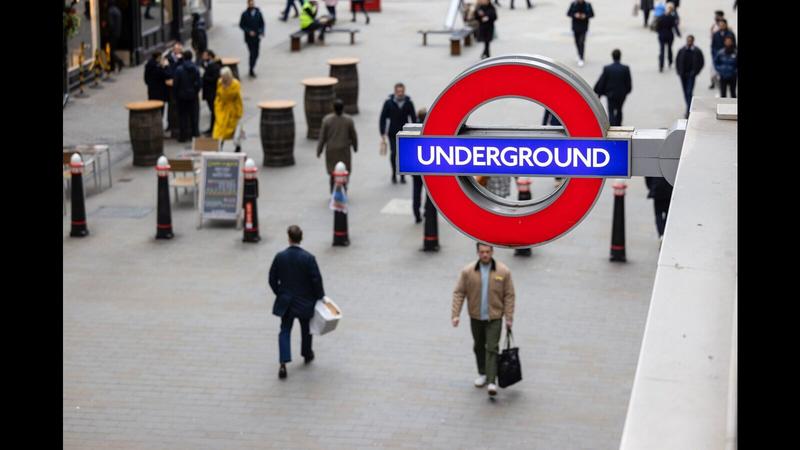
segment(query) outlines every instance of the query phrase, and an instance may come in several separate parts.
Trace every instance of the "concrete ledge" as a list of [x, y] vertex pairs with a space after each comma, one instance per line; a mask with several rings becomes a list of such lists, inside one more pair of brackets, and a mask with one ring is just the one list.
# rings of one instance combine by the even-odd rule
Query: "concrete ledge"
[[735, 387], [735, 312], [737, 281], [737, 122], [717, 119], [717, 104], [735, 104], [737, 100], [694, 97], [679, 166], [638, 364], [620, 447], [625, 450], [722, 448], [735, 443]]

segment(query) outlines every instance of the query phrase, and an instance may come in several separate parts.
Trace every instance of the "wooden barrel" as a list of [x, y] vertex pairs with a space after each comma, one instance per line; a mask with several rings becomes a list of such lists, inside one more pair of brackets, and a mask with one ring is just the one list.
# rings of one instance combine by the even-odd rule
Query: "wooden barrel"
[[276, 100], [259, 103], [261, 114], [260, 132], [263, 154], [263, 166], [289, 166], [295, 164], [293, 153], [295, 134], [295, 128], [293, 112], [292, 108], [297, 104], [293, 101], [287, 100]]
[[223, 57], [225, 58], [221, 58], [221, 62], [223, 67], [229, 67], [232, 72], [234, 77], [238, 80], [239, 79], [238, 65], [241, 59], [237, 58]]
[[305, 86], [305, 95], [304, 99], [305, 113], [308, 127], [307, 138], [312, 139], [318, 139], [323, 117], [329, 113], [333, 112], [333, 103], [335, 99], [334, 87], [338, 82], [337, 78], [325, 77], [320, 77], [316, 78], [308, 78], [301, 81]]
[[131, 143], [133, 154], [133, 166], [155, 166], [158, 158], [164, 151], [163, 140], [162, 115], [161, 110], [165, 103], [156, 99], [147, 101], [127, 103], [126, 108], [130, 110], [129, 121], [129, 127]]
[[358, 91], [359, 85], [357, 68], [358, 58], [335, 58], [328, 60], [330, 71], [330, 77], [338, 78], [339, 82], [334, 86], [335, 95], [344, 102], [344, 111], [349, 114], [358, 114]]

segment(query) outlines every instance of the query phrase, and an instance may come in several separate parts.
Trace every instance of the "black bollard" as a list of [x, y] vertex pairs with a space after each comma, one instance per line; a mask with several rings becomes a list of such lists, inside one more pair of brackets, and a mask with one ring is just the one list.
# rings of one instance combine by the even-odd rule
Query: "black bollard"
[[171, 219], [171, 206], [170, 199], [168, 178], [170, 166], [166, 157], [161, 155], [156, 164], [157, 178], [157, 230], [156, 239], [173, 239], [173, 233]]
[[[530, 185], [532, 184], [532, 180], [527, 177], [519, 177], [516, 179], [518, 194], [518, 201], [526, 201], [531, 199], [532, 197], [530, 190]], [[514, 251], [514, 256], [531, 256], [533, 251], [529, 248], [519, 248]]]
[[436, 252], [440, 250], [438, 235], [438, 213], [433, 203], [426, 192], [426, 198], [424, 214], [424, 230], [423, 251], [432, 251]]
[[254, 161], [250, 158], [247, 158], [245, 165], [243, 169], [245, 181], [243, 190], [245, 223], [244, 229], [243, 242], [248, 242], [255, 243], [260, 241], [258, 226], [257, 200], [258, 196], [258, 189], [257, 168]]
[[83, 168], [83, 163], [79, 153], [73, 153], [70, 164], [71, 170], [71, 228], [70, 237], [84, 237], [89, 234], [87, 226], [84, 194], [82, 178]]
[[624, 212], [624, 202], [625, 190], [627, 187], [625, 183], [620, 181], [613, 185], [614, 191], [614, 205], [613, 216], [612, 235], [610, 255], [610, 261], [615, 262], [626, 262], [625, 239]]
[[334, 182], [334, 189], [331, 203], [331, 207], [334, 211], [333, 246], [349, 246], [349, 241], [347, 215], [347, 200], [345, 188], [347, 181], [348, 172], [344, 163], [340, 161], [336, 165], [333, 172]]

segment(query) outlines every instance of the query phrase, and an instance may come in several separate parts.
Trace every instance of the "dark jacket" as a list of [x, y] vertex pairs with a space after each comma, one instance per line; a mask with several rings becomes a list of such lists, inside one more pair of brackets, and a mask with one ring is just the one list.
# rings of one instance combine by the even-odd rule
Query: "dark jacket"
[[613, 63], [605, 66], [601, 75], [594, 87], [594, 92], [600, 96], [606, 95], [609, 99], [615, 100], [624, 101], [625, 97], [632, 91], [632, 84], [629, 67], [618, 62]]
[[[570, 6], [566, 15], [572, 18], [572, 30], [575, 32], [584, 32], [588, 31], [589, 23], [589, 19], [594, 17], [593, 8], [589, 2], [585, 2], [581, 4], [574, 0]], [[574, 17], [576, 13], [582, 13], [586, 14], [586, 19], [577, 19]]]
[[193, 21], [191, 35], [192, 43], [192, 47], [195, 49], [198, 56], [204, 51], [208, 48], [208, 43], [207, 39], [206, 26], [204, 19], [201, 17], [194, 22]]
[[737, 51], [734, 47], [730, 53], [726, 53], [726, 49], [722, 48], [714, 57], [714, 63], [715, 69], [719, 74], [720, 78], [728, 80], [737, 78], [738, 73], [738, 68]]
[[670, 199], [674, 187], [668, 183], [664, 177], [645, 177], [646, 185], [649, 191], [647, 198], [652, 198], [658, 200]]
[[724, 41], [726, 36], [731, 36], [733, 39], [733, 44], [736, 48], [736, 39], [734, 33], [728, 29], [729, 30], [720, 30], [713, 34], [712, 39], [712, 49], [713, 55], [716, 55], [720, 50], [724, 48]]
[[145, 66], [144, 75], [144, 80], [147, 86], [149, 100], [157, 100], [168, 101], [168, 91], [165, 82], [169, 77], [166, 69], [160, 65], [158, 60], [149, 59]]
[[177, 100], [191, 100], [196, 99], [202, 85], [200, 73], [196, 65], [191, 61], [183, 61], [176, 68], [174, 76], [174, 87]]
[[111, 5], [108, 10], [109, 35], [114, 41], [120, 38], [122, 31], [122, 14], [120, 9], [116, 5]]
[[[497, 15], [496, 10], [493, 5], [491, 3], [484, 5], [479, 5], [475, 12], [475, 17], [479, 24], [477, 40], [483, 42], [491, 41], [494, 34], [494, 23], [497, 19]], [[488, 17], [488, 20], [484, 22], [481, 18]], [[483, 15], [478, 15], [479, 11], [483, 13]]]
[[254, 7], [255, 13], [251, 15], [250, 9], [246, 9], [241, 16], [239, 25], [245, 34], [245, 39], [252, 38], [248, 32], [255, 31], [257, 35], [255, 39], [264, 34], [265, 23], [262, 15], [259, 9]]
[[679, 19], [676, 13], [668, 14], [665, 14], [659, 17], [656, 23], [656, 31], [660, 40], [671, 42], [676, 34], [680, 37], [681, 35], [678, 27]]
[[220, 76], [220, 72], [222, 67], [221, 60], [217, 59], [208, 62], [205, 69], [202, 79], [203, 90], [202, 97], [205, 100], [213, 100], [215, 97], [217, 86], [217, 81]]
[[702, 52], [698, 47], [693, 45], [691, 50], [685, 46], [679, 50], [676, 59], [676, 69], [679, 76], [684, 77], [694, 77], [698, 75], [704, 66], [704, 58]]
[[[379, 123], [380, 135], [388, 134], [392, 139], [398, 132], [402, 130], [404, 124], [411, 122], [417, 122], [415, 108], [409, 96], [405, 95], [405, 99], [402, 110], [394, 100], [394, 95], [390, 94], [388, 99], [384, 103], [380, 117]], [[389, 119], [388, 133], [386, 127], [386, 119]]]
[[653, 9], [654, 7], [654, 0], [640, 0], [640, 9], [643, 11], [648, 11]]
[[174, 55], [173, 52], [169, 52], [166, 58], [168, 62], [168, 65], [166, 69], [167, 74], [169, 78], [174, 78], [176, 70], [180, 64], [183, 60], [182, 58], [179, 58]]
[[313, 317], [315, 303], [325, 295], [320, 271], [314, 256], [300, 247], [292, 245], [275, 256], [269, 272], [269, 284], [276, 297], [273, 307], [273, 314], [282, 318], [289, 310], [297, 317], [309, 319]]

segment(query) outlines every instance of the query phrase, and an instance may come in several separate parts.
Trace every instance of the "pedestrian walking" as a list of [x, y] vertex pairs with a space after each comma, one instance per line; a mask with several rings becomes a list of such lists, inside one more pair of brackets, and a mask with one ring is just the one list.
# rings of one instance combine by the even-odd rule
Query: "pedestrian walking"
[[[545, 109], [545, 113], [542, 121], [542, 125], [557, 126], [562, 126], [562, 125], [558, 118], [547, 109]], [[563, 184], [563, 177], [554, 177], [555, 186], [557, 187]]]
[[276, 297], [273, 307], [273, 314], [281, 318], [279, 338], [279, 378], [283, 379], [287, 377], [286, 364], [291, 361], [291, 330], [295, 319], [299, 319], [301, 330], [301, 351], [305, 364], [310, 363], [315, 357], [312, 347], [312, 338], [309, 327], [310, 321], [313, 317], [315, 302], [325, 296], [321, 274], [315, 258], [312, 254], [300, 247], [303, 235], [299, 225], [290, 225], [287, 230], [289, 247], [276, 255], [269, 270], [269, 284]]
[[121, 38], [123, 25], [122, 21], [123, 19], [122, 13], [118, 6], [116, 0], [109, 0], [108, 5], [108, 41], [110, 45], [110, 59], [109, 63], [112, 71], [120, 71], [125, 64], [120, 57], [115, 54], [118, 47], [119, 39]]
[[199, 136], [199, 106], [198, 95], [202, 87], [202, 81], [199, 70], [192, 60], [193, 55], [190, 49], [183, 52], [182, 61], [177, 67], [174, 78], [174, 87], [178, 105], [179, 127], [179, 137], [178, 142], [188, 142], [190, 138]]
[[694, 45], [694, 35], [687, 36], [686, 45], [678, 51], [676, 59], [676, 67], [677, 73], [680, 78], [686, 104], [686, 108], [685, 118], [688, 118], [695, 83], [695, 79], [702, 69], [704, 65], [704, 58], [701, 50]]
[[351, 0], [351, 6], [352, 18], [351, 22], [356, 22], [356, 12], [357, 6], [360, 6], [361, 11], [363, 12], [366, 19], [367, 26], [371, 22], [367, 12], [365, 8], [365, 0]]
[[[412, 175], [412, 209], [415, 219], [415, 223], [422, 223], [422, 216], [420, 212], [422, 195], [423, 181], [421, 175]], [[423, 108], [417, 111], [417, 123], [423, 124], [427, 114], [427, 108]]]
[[319, 35], [319, 40], [324, 41], [325, 26], [316, 18], [318, 9], [317, 6], [318, 4], [316, 0], [303, 0], [299, 19], [300, 23], [300, 29], [308, 33], [312, 33], [316, 30], [320, 30]]
[[239, 26], [243, 30], [245, 41], [248, 47], [249, 55], [249, 75], [252, 79], [256, 77], [254, 70], [259, 53], [259, 49], [260, 39], [265, 35], [265, 24], [259, 8], [255, 7], [255, 0], [248, 0], [247, 4], [248, 6], [241, 16]]
[[730, 87], [730, 94], [732, 98], [736, 98], [736, 85], [738, 74], [738, 63], [737, 54], [738, 54], [733, 36], [726, 36], [724, 40], [724, 48], [717, 53], [714, 58], [714, 65], [716, 70], [719, 74], [720, 89], [721, 97], [727, 97], [727, 88]]
[[[526, 0], [527, 6], [528, 10], [529, 9], [533, 8], [533, 4], [532, 4], [531, 0]], [[514, 9], [514, 1], [516, 0], [511, 0], [510, 3], [510, 9]], [[499, 4], [498, 5], [499, 7]]]
[[478, 41], [484, 42], [484, 49], [481, 55], [481, 59], [490, 57], [490, 43], [493, 38], [494, 32], [494, 23], [497, 19], [497, 15], [496, 10], [489, 0], [478, 0], [478, 7], [476, 8], [475, 15], [479, 23], [478, 34]]
[[202, 56], [208, 47], [208, 43], [205, 19], [198, 13], [192, 13], [192, 20], [191, 37], [192, 41], [191, 45], [194, 50], [197, 57], [197, 63], [202, 64]]
[[578, 56], [578, 66], [582, 67], [584, 63], [585, 38], [588, 31], [589, 23], [589, 19], [594, 18], [594, 12], [590, 3], [583, 0], [577, 0], [572, 2], [566, 15], [572, 19], [572, 30], [574, 35]]
[[241, 147], [239, 139], [240, 134], [236, 133], [239, 122], [243, 114], [243, 105], [239, 80], [235, 79], [229, 67], [223, 67], [220, 72], [214, 103], [215, 117], [215, 122], [212, 134], [213, 139], [226, 140], [234, 138], [235, 152], [241, 151]]
[[[165, 65], [166, 61], [162, 60], [160, 52], [153, 52], [150, 58], [145, 65], [144, 76], [144, 80], [147, 87], [148, 95], [148, 100], [158, 100], [168, 102], [168, 94], [166, 81], [169, 77]], [[164, 108], [162, 108], [162, 115], [163, 117]]]
[[673, 61], [672, 44], [676, 33], [680, 38], [680, 32], [678, 27], [679, 23], [679, 18], [674, 9], [673, 2], [666, 3], [665, 13], [659, 18], [656, 24], [656, 30], [658, 34], [659, 48], [659, 72], [663, 72], [664, 60], [664, 52], [665, 46], [668, 51], [668, 58], [669, 68], [671, 68]]
[[[294, 10], [294, 18], [297, 18], [299, 14], [299, 10], [295, 4], [295, 0], [287, 0], [285, 9], [284, 10], [282, 16], [278, 19], [285, 22], [288, 20], [288, 14], [290, 9], [293, 8]], [[302, 1], [298, 1], [300, 2], [302, 6]]]
[[[383, 145], [385, 145], [388, 136], [391, 150], [390, 157], [390, 161], [392, 173], [391, 180], [393, 184], [397, 184], [396, 154], [397, 150], [396, 145], [396, 136], [406, 123], [417, 121], [414, 105], [410, 97], [405, 95], [405, 87], [403, 83], [396, 83], [394, 87], [394, 94], [390, 94], [388, 99], [384, 103], [379, 120], [379, 127]], [[406, 184], [405, 176], [400, 174], [400, 183]]]
[[720, 29], [720, 20], [724, 19], [724, 12], [718, 9], [715, 13], [714, 23], [710, 29], [710, 38], [711, 44], [710, 57], [712, 62], [711, 67], [711, 83], [708, 89], [712, 89], [716, 88], [717, 83], [718, 75], [713, 67], [713, 60], [715, 56], [717, 51], [721, 49], [721, 47], [715, 49], [714, 42], [714, 36]]
[[612, 57], [613, 63], [605, 66], [601, 75], [594, 87], [594, 92], [599, 96], [606, 96], [608, 108], [610, 124], [612, 126], [622, 126], [622, 108], [627, 95], [632, 91], [632, 82], [630, 73], [630, 69], [627, 65], [621, 64], [621, 51], [615, 48], [612, 52]]
[[326, 170], [329, 175], [330, 192], [333, 192], [334, 180], [333, 173], [337, 162], [343, 162], [351, 177], [353, 173], [351, 147], [353, 152], [357, 152], [357, 135], [352, 117], [344, 113], [344, 102], [340, 99], [336, 99], [333, 104], [334, 112], [328, 114], [323, 118], [317, 148], [317, 159], [325, 151]]
[[465, 298], [470, 322], [479, 377], [474, 382], [475, 387], [483, 387], [488, 383], [487, 391], [491, 397], [497, 394], [496, 380], [498, 347], [502, 328], [502, 318], [505, 317], [507, 330], [512, 328], [515, 303], [515, 293], [510, 270], [506, 265], [493, 259], [493, 246], [477, 242], [478, 261], [467, 265], [462, 269], [453, 293], [452, 312], [452, 325], [456, 328], [459, 324], [459, 318]]
[[207, 135], [212, 135], [215, 122], [215, 101], [218, 82], [222, 67], [221, 59], [217, 57], [213, 51], [209, 49], [203, 53], [204, 72], [203, 77], [202, 98], [206, 101], [210, 112], [210, 124], [208, 130], [203, 132]]
[[653, 0], [640, 0], [640, 8], [643, 14], [644, 20], [644, 27], [647, 27], [651, 10], [653, 10], [654, 4]]
[[173, 44], [172, 51], [167, 54], [166, 58], [167, 64], [166, 68], [168, 79], [170, 79], [174, 82], [172, 86], [167, 86], [168, 101], [167, 122], [167, 131], [173, 132], [172, 136], [174, 139], [174, 130], [179, 129], [179, 125], [176, 121], [178, 117], [177, 99], [175, 95], [174, 79], [177, 68], [182, 60], [183, 52], [182, 42], [178, 41]]
[[645, 177], [646, 185], [648, 189], [648, 194], [647, 198], [653, 199], [654, 203], [655, 218], [657, 231], [660, 239], [662, 239], [664, 233], [673, 187], [662, 177]]

